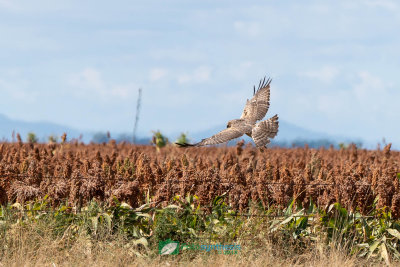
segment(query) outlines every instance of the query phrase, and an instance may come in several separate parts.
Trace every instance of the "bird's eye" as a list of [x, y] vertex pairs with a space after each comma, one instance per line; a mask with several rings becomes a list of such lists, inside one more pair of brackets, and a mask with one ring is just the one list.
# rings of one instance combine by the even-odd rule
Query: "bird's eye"
[[228, 128], [231, 126], [228, 124], [227, 127]]

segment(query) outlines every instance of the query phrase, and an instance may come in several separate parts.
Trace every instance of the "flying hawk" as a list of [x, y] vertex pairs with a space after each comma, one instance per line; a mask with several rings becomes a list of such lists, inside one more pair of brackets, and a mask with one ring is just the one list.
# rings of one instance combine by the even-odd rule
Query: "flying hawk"
[[227, 128], [220, 132], [195, 144], [181, 143], [175, 143], [178, 145], [183, 147], [190, 146], [199, 146], [212, 145], [226, 142], [246, 134], [253, 139], [257, 147], [262, 148], [266, 146], [271, 141], [269, 140], [277, 135], [279, 124], [278, 119], [278, 115], [276, 115], [267, 120], [261, 121], [265, 116], [268, 110], [270, 103], [269, 104], [270, 96], [270, 87], [271, 79], [265, 80], [265, 78], [260, 81], [257, 91], [254, 85], [253, 92], [253, 97], [251, 100], [247, 100], [245, 107], [240, 119], [235, 119], [228, 122]]

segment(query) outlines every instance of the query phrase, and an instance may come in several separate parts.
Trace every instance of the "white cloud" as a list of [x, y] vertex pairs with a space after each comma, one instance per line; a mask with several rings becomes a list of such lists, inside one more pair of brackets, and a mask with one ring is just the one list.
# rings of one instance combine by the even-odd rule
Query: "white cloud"
[[73, 91], [77, 96], [82, 97], [89, 97], [98, 96], [105, 100], [106, 100], [110, 97], [123, 98], [130, 96], [133, 91], [136, 90], [136, 86], [133, 84], [118, 84], [114, 85], [106, 83], [103, 78], [100, 72], [93, 68], [86, 68], [79, 73], [74, 74], [69, 77], [69, 83], [75, 90]]
[[134, 89], [136, 87], [132, 84], [127, 84], [129, 85], [117, 85], [110, 88], [109, 94], [112, 96], [118, 97], [121, 98], [125, 98], [129, 96]]
[[385, 82], [380, 78], [366, 71], [362, 71], [357, 74], [360, 80], [353, 88], [353, 93], [355, 97], [362, 106], [368, 111], [372, 111], [379, 114], [391, 117], [394, 114], [390, 108], [396, 106], [395, 99], [399, 99], [400, 95], [399, 91], [392, 92], [388, 91], [394, 86], [391, 83]]
[[385, 136], [393, 140], [399, 140], [395, 132], [397, 125], [392, 124], [399, 120], [396, 109], [396, 102], [400, 97], [400, 92], [396, 90], [391, 82], [387, 82], [376, 75], [366, 71], [361, 71], [354, 73], [349, 73], [349, 76], [356, 77], [357, 81], [353, 82], [344, 80], [342, 85], [343, 89], [327, 90], [329, 91], [313, 89], [309, 103], [316, 103], [316, 110], [329, 120], [329, 124], [325, 124], [326, 131], [334, 132], [337, 129], [343, 131], [343, 125], [347, 126], [346, 134], [357, 135], [361, 137], [373, 140]]
[[[392, 85], [383, 81], [378, 77], [366, 71], [362, 71], [354, 73], [348, 73], [352, 76], [357, 76], [357, 83], [351, 84], [349, 80], [345, 80], [343, 85], [341, 85], [343, 89], [330, 90], [330, 87], [326, 90], [320, 90], [316, 88], [311, 91], [316, 100], [318, 110], [328, 115], [337, 116], [337, 117], [344, 116], [351, 110], [353, 116], [357, 117], [357, 120], [362, 120], [367, 122], [374, 117], [383, 115], [385, 113], [389, 113], [390, 107], [385, 107], [385, 103], [390, 103], [391, 99], [389, 89]], [[392, 97], [396, 98], [396, 94]]]
[[366, 5], [374, 8], [377, 7], [384, 8], [390, 10], [396, 10], [398, 7], [398, 3], [394, 1], [390, 0], [367, 0], [369, 1], [365, 1], [365, 3]]
[[168, 72], [166, 69], [160, 68], [154, 68], [150, 70], [149, 78], [150, 76], [150, 81], [157, 81], [165, 77]]
[[361, 101], [369, 99], [371, 96], [375, 96], [374, 98], [380, 94], [385, 92], [385, 85], [381, 79], [370, 74], [370, 73], [363, 71], [362, 71], [358, 73], [358, 77], [360, 78], [360, 83], [359, 83], [354, 86], [353, 91], [356, 97]]
[[309, 77], [307, 78], [317, 79], [321, 81], [326, 83], [330, 83], [333, 79], [337, 77], [340, 72], [336, 67], [330, 66], [325, 66], [318, 70], [314, 70], [302, 72], [299, 73], [300, 76]]
[[83, 71], [77, 74], [72, 75], [70, 81], [71, 85], [72, 85], [79, 88], [79, 89], [95, 91], [101, 92], [106, 90], [105, 89], [106, 85], [102, 79], [100, 72], [95, 69], [91, 68], [85, 68]]
[[184, 74], [178, 75], [178, 79], [177, 77], [178, 82], [182, 84], [182, 83], [199, 82], [205, 82], [210, 80], [211, 72], [211, 68], [210, 68], [206, 66], [202, 66], [197, 68], [190, 74]]
[[385, 9], [387, 10], [396, 12], [399, 6], [397, 1], [389, 0], [355, 0], [351, 1], [345, 1], [341, 2], [341, 6], [348, 9], [359, 10], [360, 10], [366, 7], [369, 8], [376, 10], [379, 12], [379, 9]]
[[260, 35], [261, 33], [261, 28], [259, 23], [250, 21], [235, 21], [233, 25], [235, 30], [240, 33], [251, 37], [255, 37]]

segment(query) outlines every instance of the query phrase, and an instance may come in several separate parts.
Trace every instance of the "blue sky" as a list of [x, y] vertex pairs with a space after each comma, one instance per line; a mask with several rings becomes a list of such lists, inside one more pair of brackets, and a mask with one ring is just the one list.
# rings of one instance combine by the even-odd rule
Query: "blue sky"
[[339, 135], [380, 141], [384, 136], [388, 141], [400, 143], [400, 2], [390, 0], [340, 1], [101, 1], [28, 1], [0, 0], [0, 112], [12, 118], [30, 121], [50, 121], [85, 130], [109, 130], [113, 132], [132, 132], [138, 88], [143, 87], [143, 94], [139, 133], [146, 135], [157, 129], [169, 134], [183, 131], [196, 132], [223, 124], [228, 120], [239, 117], [246, 99], [252, 96], [252, 87], [265, 75], [272, 77], [270, 117], [277, 112], [281, 119], [309, 129]]

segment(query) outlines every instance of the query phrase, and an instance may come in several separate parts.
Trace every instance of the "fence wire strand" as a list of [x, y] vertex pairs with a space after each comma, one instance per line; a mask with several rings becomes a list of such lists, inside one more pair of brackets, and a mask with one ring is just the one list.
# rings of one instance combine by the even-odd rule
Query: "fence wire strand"
[[[31, 213], [53, 214], [60, 213], [64, 213], [73, 215], [86, 214], [112, 214], [112, 212], [102, 211], [97, 211], [99, 212], [93, 211], [84, 210], [79, 211], [74, 207], [72, 208], [68, 208], [65, 210], [60, 211], [56, 210], [48, 210], [40, 209], [36, 210], [32, 209], [28, 209], [12, 208], [12, 212]], [[272, 218], [306, 218], [304, 217], [311, 218], [319, 218], [322, 217], [318, 214], [300, 214], [298, 215], [294, 214], [290, 215], [280, 214], [258, 214], [236, 213], [231, 213], [227, 216], [240, 217], [249, 217]], [[376, 216], [354, 215], [348, 215], [349, 218], [380, 218], [380, 216]], [[196, 213], [192, 213], [187, 215], [196, 216], [203, 216], [207, 214]], [[131, 210], [135, 213], [135, 208]], [[1, 205], [0, 208], [1, 210]], [[4, 210], [3, 213], [4, 215]]]
[[[31, 175], [27, 174], [0, 174], [0, 178], [12, 179], [17, 178], [28, 178], [51, 179], [59, 179], [82, 180], [86, 179], [89, 180], [94, 179], [118, 181], [125, 180], [134, 181], [134, 177], [103, 177], [99, 176], [87, 177], [77, 177], [53, 176], [55, 175], [47, 176], [43, 176], [35, 177]], [[298, 186], [340, 186], [340, 184], [332, 183], [296, 183], [274, 182], [261, 182], [251, 183], [251, 182], [247, 185], [275, 185]], [[254, 217], [277, 218], [290, 218], [288, 217], [297, 218], [309, 217], [311, 218], [315, 217], [319, 217], [319, 215], [282, 215], [259, 214], [232, 213], [231, 216], [242, 217]], [[162, 182], [169, 184], [192, 183], [196, 182], [199, 183], [211, 183], [216, 181], [211, 180], [201, 179], [195, 180], [165, 180]], [[17, 210], [22, 212], [53, 213], [58, 213], [61, 211], [51, 210], [35, 210], [19, 209], [15, 208], [14, 211]], [[81, 211], [77, 212], [77, 208], [68, 208], [66, 211], [72, 214], [89, 213], [93, 214], [93, 211]], [[357, 187], [368, 186], [370, 187], [374, 185], [369, 183], [355, 183], [351, 185]], [[220, 182], [220, 184], [243, 184], [239, 181], [227, 181], [225, 182]], [[379, 216], [357, 216], [357, 218], [375, 218]], [[385, 184], [376, 184], [373, 186], [385, 186]], [[206, 206], [202, 208], [211, 208]], [[195, 213], [191, 215], [200, 215]], [[355, 192], [356, 195], [359, 192]]]
[[[0, 178], [12, 179], [19, 178], [27, 178], [50, 179], [59, 179], [82, 180], [92, 180], [97, 179], [107, 181], [118, 181], [125, 180], [134, 181], [136, 177], [104, 177], [100, 176], [86, 177], [81, 176], [77, 177], [53, 176], [55, 175], [49, 176], [38, 176], [36, 177], [32, 175], [24, 174], [4, 174], [0, 176]], [[278, 185], [301, 186], [337, 186], [340, 184], [332, 183], [299, 183], [277, 182], [263, 182], [260, 184], [266, 185]], [[190, 180], [164, 180], [163, 182], [171, 184], [192, 183], [196, 182], [215, 183], [215, 180], [203, 179], [192, 179]], [[243, 184], [243, 181], [237, 181], [231, 180], [233, 181], [225, 181], [219, 183], [221, 184]], [[371, 183], [355, 183], [351, 185], [358, 187], [365, 186], [373, 186]], [[255, 185], [259, 184], [261, 182], [250, 183], [245, 182], [248, 184]], [[387, 186], [384, 184], [375, 184], [374, 186]]]

